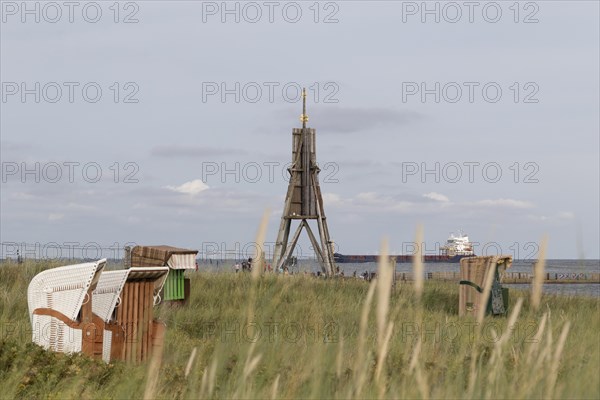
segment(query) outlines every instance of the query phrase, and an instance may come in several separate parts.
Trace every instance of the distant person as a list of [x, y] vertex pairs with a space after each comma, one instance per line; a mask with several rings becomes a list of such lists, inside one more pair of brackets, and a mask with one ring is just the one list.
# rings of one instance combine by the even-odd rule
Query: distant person
[[240, 269], [240, 264], [238, 263], [237, 262], [234, 266], [235, 273], [238, 273]]

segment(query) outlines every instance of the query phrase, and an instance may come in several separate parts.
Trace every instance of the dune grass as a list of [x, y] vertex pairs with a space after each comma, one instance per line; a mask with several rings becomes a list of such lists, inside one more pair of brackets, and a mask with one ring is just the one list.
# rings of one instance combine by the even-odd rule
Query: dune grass
[[[157, 315], [167, 326], [164, 354], [151, 397], [164, 398], [563, 398], [600, 398], [600, 392], [600, 311], [598, 298], [542, 295], [538, 310], [532, 306], [529, 292], [510, 290], [509, 317], [484, 317], [479, 325], [474, 318], [458, 318], [458, 284], [424, 281], [421, 293], [415, 293], [413, 284], [398, 284], [394, 288], [385, 276], [371, 284], [355, 279], [318, 279], [307, 276], [286, 276], [199, 272], [190, 274], [192, 291], [188, 306], [179, 308], [159, 305]], [[148, 364], [135, 366], [119, 362], [108, 365], [81, 355], [67, 355], [48, 352], [31, 343], [26, 293], [30, 279], [40, 270], [59, 265], [28, 262], [21, 265], [0, 265], [0, 384], [3, 398], [142, 398], [147, 386]]]

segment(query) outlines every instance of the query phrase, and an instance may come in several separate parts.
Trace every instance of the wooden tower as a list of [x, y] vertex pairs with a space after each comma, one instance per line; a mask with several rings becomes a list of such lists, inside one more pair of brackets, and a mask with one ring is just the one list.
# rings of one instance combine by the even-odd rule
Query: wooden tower
[[[286, 264], [290, 258], [303, 228], [306, 229], [323, 273], [332, 277], [336, 271], [333, 253], [333, 244], [330, 239], [318, 177], [320, 170], [316, 161], [316, 130], [306, 126], [308, 119], [306, 111], [306, 92], [304, 88], [302, 92], [303, 106], [303, 112], [301, 116], [302, 128], [293, 128], [292, 166], [288, 168], [290, 179], [278, 234], [273, 255], [273, 264], [278, 269]], [[319, 237], [320, 241], [317, 240], [307, 220], [317, 220]], [[288, 242], [292, 220], [299, 220], [300, 222], [290, 242]]]

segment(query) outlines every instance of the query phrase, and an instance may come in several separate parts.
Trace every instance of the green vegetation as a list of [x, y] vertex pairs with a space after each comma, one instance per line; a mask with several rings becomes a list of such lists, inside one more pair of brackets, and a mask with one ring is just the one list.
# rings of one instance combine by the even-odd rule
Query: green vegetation
[[[458, 284], [425, 281], [422, 296], [409, 284], [399, 284], [391, 292], [387, 305], [384, 278], [372, 286], [359, 279], [322, 280], [304, 276], [261, 276], [253, 278], [248, 274], [191, 273], [192, 295], [187, 307], [158, 306], [157, 315], [168, 325], [163, 359], [153, 395], [158, 398], [564, 398], [600, 398], [600, 346], [598, 335], [600, 324], [600, 303], [597, 298], [542, 296], [540, 310], [534, 311], [527, 292], [511, 290], [509, 313], [520, 308], [512, 329], [507, 329], [510, 317], [486, 317], [478, 326], [474, 318], [458, 318]], [[148, 383], [148, 364], [132, 366], [119, 362], [108, 365], [81, 355], [67, 355], [48, 352], [31, 343], [26, 294], [30, 279], [42, 269], [59, 265], [27, 263], [0, 266], [0, 319], [2, 331], [0, 342], [0, 384], [3, 398], [141, 398]]]

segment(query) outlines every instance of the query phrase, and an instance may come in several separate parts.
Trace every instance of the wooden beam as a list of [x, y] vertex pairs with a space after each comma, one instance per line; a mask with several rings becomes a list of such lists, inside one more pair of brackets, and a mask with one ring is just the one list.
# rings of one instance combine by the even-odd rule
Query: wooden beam
[[289, 258], [293, 251], [296, 245], [301, 232], [303, 227], [303, 223], [300, 223], [296, 230], [292, 239], [283, 256], [280, 260], [279, 264], [276, 264], [277, 269], [278, 269], [288, 262]]
[[317, 241], [307, 221], [305, 219], [303, 222], [304, 226], [305, 225], [309, 238], [317, 256], [320, 264], [323, 270], [324, 262], [323, 254]]

